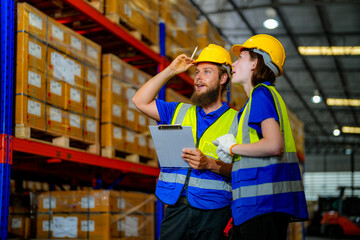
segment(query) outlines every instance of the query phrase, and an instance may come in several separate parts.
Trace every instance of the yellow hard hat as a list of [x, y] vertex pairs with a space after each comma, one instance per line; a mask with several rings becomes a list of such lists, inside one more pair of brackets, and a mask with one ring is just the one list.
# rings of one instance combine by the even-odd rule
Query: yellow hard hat
[[232, 61], [229, 52], [224, 48], [215, 44], [210, 44], [205, 48], [204, 48], [194, 63], [207, 62], [222, 64], [227, 64], [231, 66], [232, 65]]
[[265, 34], [258, 34], [248, 39], [244, 44], [240, 45], [233, 45], [232, 48], [233, 53], [238, 57], [243, 48], [250, 49], [257, 53], [262, 55], [264, 59], [265, 64], [275, 73], [275, 76], [279, 76], [283, 74], [283, 68], [285, 61], [286, 56], [285, 55], [285, 51], [281, 43], [277, 39], [272, 36]]

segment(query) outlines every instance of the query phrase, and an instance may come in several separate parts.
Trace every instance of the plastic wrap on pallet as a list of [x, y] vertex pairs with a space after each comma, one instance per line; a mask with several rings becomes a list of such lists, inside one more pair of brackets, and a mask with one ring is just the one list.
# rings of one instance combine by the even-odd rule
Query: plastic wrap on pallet
[[59, 191], [43, 193], [38, 195], [37, 214], [37, 238], [52, 238], [103, 239], [121, 238], [142, 239], [154, 239], [154, 207], [155, 197], [150, 194], [123, 191], [103, 190], [91, 190], [87, 191]]

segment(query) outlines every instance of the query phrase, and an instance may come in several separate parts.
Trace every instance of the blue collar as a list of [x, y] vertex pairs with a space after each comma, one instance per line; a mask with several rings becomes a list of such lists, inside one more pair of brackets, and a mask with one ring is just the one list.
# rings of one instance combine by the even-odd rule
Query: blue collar
[[223, 102], [221, 107], [218, 109], [214, 111], [207, 114], [204, 111], [202, 107], [198, 106], [196, 106], [196, 107], [198, 114], [200, 114], [201, 117], [210, 116], [214, 116], [218, 117], [222, 115], [224, 112], [230, 108], [226, 102]]

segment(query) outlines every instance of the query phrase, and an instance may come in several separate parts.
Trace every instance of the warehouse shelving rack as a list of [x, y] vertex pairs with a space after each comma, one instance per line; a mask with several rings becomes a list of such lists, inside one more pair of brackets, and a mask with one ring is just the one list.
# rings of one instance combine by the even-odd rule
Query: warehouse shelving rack
[[[10, 187], [10, 175], [12, 168], [17, 170], [18, 175], [27, 175], [35, 179], [44, 176], [57, 176], [63, 178], [76, 177], [78, 181], [89, 181], [90, 176], [100, 173], [102, 180], [109, 182], [113, 182], [112, 186], [121, 182], [121, 186], [125, 186], [129, 188], [141, 188], [151, 191], [155, 188], [156, 179], [160, 169], [142, 164], [107, 158], [97, 155], [90, 154], [84, 151], [64, 148], [40, 142], [13, 137], [13, 128], [14, 96], [13, 92], [14, 70], [15, 5], [15, 1], [1, 0], [1, 73], [0, 140], [0, 239], [7, 239]], [[139, 67], [143, 67], [157, 65], [159, 72], [170, 63], [165, 56], [165, 24], [160, 22], [160, 55], [148, 46], [108, 19], [99, 12], [83, 1], [75, 0], [61, 0], [65, 7], [78, 12], [78, 16], [67, 18], [65, 22], [69, 22], [81, 19], [89, 20], [93, 23], [90, 28], [78, 32], [89, 34], [93, 33], [97, 34], [101, 31], [105, 31], [109, 36], [134, 49], [135, 55], [126, 59], [129, 63]], [[156, 227], [156, 237], [158, 237], [160, 221], [163, 217], [163, 205], [158, 200], [157, 204]], [[178, 79], [182, 80], [181, 89], [184, 85], [192, 88], [193, 80], [186, 74], [181, 74]], [[54, 1], [28, 1], [33, 5], [41, 10], [46, 9], [46, 4]], [[165, 98], [165, 89], [161, 89], [159, 98]]]

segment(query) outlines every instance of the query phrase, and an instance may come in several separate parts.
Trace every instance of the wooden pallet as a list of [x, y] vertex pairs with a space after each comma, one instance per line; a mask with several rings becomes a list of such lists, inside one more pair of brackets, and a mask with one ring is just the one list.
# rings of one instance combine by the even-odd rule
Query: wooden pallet
[[89, 143], [80, 139], [76, 139], [69, 136], [53, 133], [21, 124], [17, 124], [15, 127], [15, 137], [19, 138], [32, 140], [34, 141], [41, 142], [49, 144], [49, 143], [53, 145], [70, 149], [81, 150], [89, 153], [96, 154], [100, 154], [100, 148], [98, 144]]
[[157, 159], [154, 159], [147, 156], [143, 156], [139, 154], [133, 152], [122, 150], [116, 148], [111, 146], [106, 146], [108, 147], [102, 147], [101, 150], [101, 154], [104, 158], [105, 157], [117, 159], [124, 159], [127, 161], [135, 163], [140, 163], [145, 164], [151, 166], [157, 167], [157, 163], [158, 163]]
[[158, 43], [157, 43], [150, 39], [139, 30], [135, 28], [132, 24], [122, 18], [121, 17], [120, 15], [113, 13], [111, 14], [106, 14], [106, 18], [115, 23], [119, 26], [125, 30], [134, 37], [139, 40], [143, 42], [150, 48], [157, 53], [160, 53], [160, 49]]

